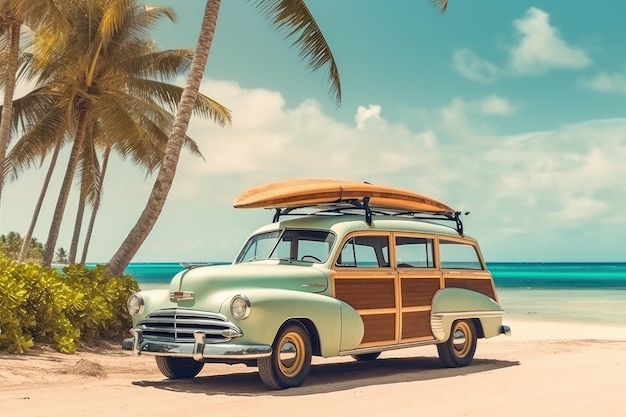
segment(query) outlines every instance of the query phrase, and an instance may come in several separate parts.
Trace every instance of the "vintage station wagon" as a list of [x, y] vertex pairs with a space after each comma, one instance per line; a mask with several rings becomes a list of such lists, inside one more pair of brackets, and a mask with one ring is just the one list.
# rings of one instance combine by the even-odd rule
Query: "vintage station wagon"
[[301, 385], [309, 373], [312, 357], [352, 356], [356, 360], [375, 360], [382, 351], [425, 345], [436, 345], [441, 362], [448, 367], [466, 366], [472, 362], [478, 339], [511, 333], [502, 323], [504, 311], [498, 303], [495, 287], [476, 240], [464, 234], [460, 213], [433, 199], [401, 189], [335, 180], [294, 180], [257, 187], [241, 195], [234, 207], [259, 207], [275, 209], [273, 222], [255, 231], [245, 243], [232, 264], [209, 266], [190, 265], [172, 279], [168, 289], [143, 291], [129, 297], [128, 308], [133, 320], [132, 338], [125, 340], [124, 347], [138, 354], [154, 355], [159, 369], [167, 378], [191, 378], [199, 374], [205, 362], [242, 363], [257, 367], [262, 380], [269, 388], [282, 389]]

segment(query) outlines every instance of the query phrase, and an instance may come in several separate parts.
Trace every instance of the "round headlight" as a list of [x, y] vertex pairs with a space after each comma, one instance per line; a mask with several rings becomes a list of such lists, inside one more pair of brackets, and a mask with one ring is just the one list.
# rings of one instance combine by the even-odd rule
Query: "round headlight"
[[248, 298], [244, 294], [239, 294], [234, 297], [231, 301], [231, 305], [230, 305], [232, 316], [239, 320], [244, 320], [249, 316], [251, 308], [251, 304]]
[[139, 315], [143, 312], [144, 308], [144, 301], [142, 296], [138, 293], [134, 293], [128, 298], [127, 303], [127, 308], [130, 315], [134, 317]]

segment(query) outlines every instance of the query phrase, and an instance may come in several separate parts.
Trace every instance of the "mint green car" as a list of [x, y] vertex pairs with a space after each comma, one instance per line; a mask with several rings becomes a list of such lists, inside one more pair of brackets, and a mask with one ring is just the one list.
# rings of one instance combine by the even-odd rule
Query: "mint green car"
[[168, 378], [194, 378], [206, 362], [257, 365], [263, 384], [275, 390], [302, 385], [308, 375], [313, 355], [322, 357], [351, 356], [358, 361], [375, 360], [383, 351], [426, 345], [436, 345], [442, 364], [448, 367], [466, 366], [472, 361], [479, 338], [489, 338], [511, 332], [502, 322], [504, 312], [497, 300], [496, 290], [476, 240], [463, 234], [458, 214], [452, 227], [420, 216], [382, 213], [367, 216], [351, 210], [316, 213], [287, 219], [277, 210], [274, 222], [255, 231], [245, 243], [232, 264], [212, 266], [191, 265], [172, 279], [168, 289], [143, 291], [133, 294], [127, 302], [133, 321], [132, 338], [124, 341], [124, 347], [140, 355], [154, 355], [160, 371]]

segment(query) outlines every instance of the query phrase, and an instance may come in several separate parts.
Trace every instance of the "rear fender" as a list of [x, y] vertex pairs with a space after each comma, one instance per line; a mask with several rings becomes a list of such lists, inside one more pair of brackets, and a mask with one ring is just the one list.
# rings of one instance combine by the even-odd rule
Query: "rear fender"
[[482, 329], [482, 336], [486, 338], [496, 336], [502, 333], [502, 317], [504, 312], [499, 303], [487, 296], [472, 290], [457, 288], [444, 288], [436, 292], [433, 298], [431, 313], [431, 327], [433, 334], [438, 341], [445, 342], [450, 336], [450, 332], [452, 324], [455, 320], [466, 319], [477, 319]]

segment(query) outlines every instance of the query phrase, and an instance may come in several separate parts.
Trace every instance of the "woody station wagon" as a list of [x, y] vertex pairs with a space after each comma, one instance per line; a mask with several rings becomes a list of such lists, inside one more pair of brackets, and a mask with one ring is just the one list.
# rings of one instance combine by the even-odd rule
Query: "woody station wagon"
[[237, 208], [269, 208], [275, 210], [273, 222], [255, 231], [245, 243], [231, 265], [189, 266], [173, 278], [168, 289], [143, 291], [133, 294], [127, 302], [133, 321], [132, 338], [125, 340], [124, 347], [142, 355], [154, 355], [159, 369], [167, 378], [194, 378], [207, 362], [256, 365], [263, 383], [274, 390], [302, 385], [308, 375], [313, 355], [323, 357], [350, 356], [359, 361], [376, 360], [382, 351], [435, 344], [441, 361], [447, 367], [467, 366], [472, 361], [479, 339], [510, 333], [510, 329], [502, 324], [503, 310], [498, 303], [495, 287], [476, 240], [464, 234], [460, 214], [439, 201], [401, 189], [354, 182], [327, 180], [293, 180], [257, 187], [242, 194], [234, 203]]

